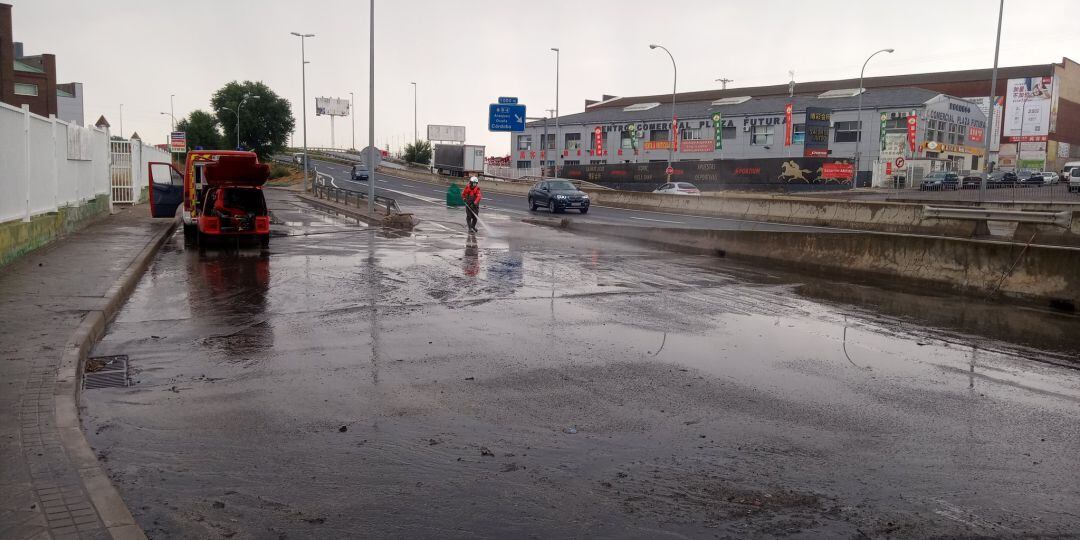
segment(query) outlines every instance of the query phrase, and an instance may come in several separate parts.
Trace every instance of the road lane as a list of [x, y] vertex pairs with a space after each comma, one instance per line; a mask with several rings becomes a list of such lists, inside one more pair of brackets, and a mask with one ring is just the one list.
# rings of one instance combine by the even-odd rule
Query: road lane
[[[556, 214], [560, 219], [581, 220], [592, 222], [641, 226], [728, 230], [757, 230], [787, 232], [845, 233], [852, 231], [838, 228], [794, 225], [757, 221], [626, 209], [593, 205], [586, 216], [573, 211]], [[398, 199], [403, 196], [429, 204], [444, 204], [446, 187], [398, 177], [391, 174], [376, 173], [376, 194]], [[514, 215], [543, 217], [551, 215], [547, 210], [529, 211], [527, 197], [486, 191], [481, 210], [505, 212]], [[312, 159], [319, 171], [332, 177], [336, 185], [343, 188], [367, 192], [367, 182], [355, 182], [350, 180], [350, 166]], [[399, 205], [409, 201], [398, 200]]]

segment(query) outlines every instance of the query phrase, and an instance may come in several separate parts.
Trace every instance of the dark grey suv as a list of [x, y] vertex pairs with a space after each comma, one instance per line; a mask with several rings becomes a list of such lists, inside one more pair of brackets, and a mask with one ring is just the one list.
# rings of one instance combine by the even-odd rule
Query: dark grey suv
[[577, 209], [583, 214], [587, 213], [590, 205], [589, 196], [575, 187], [572, 183], [566, 180], [550, 180], [537, 182], [529, 191], [528, 198], [530, 209], [534, 211], [539, 207], [546, 207], [553, 213], [561, 212], [567, 209]]

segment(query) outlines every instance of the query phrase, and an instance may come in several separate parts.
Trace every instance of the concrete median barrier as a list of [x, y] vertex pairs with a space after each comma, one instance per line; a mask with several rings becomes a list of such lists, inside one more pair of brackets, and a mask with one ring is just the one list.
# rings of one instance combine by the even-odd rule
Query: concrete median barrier
[[1080, 248], [914, 235], [861, 232], [846, 234], [828, 234], [731, 230], [665, 229], [595, 224], [568, 220], [526, 220], [531, 223], [558, 227], [576, 232], [616, 237], [647, 242], [678, 250], [756, 260], [843, 278], [858, 276], [898, 279], [919, 287], [985, 296], [1000, 295], [1024, 301], [1074, 310], [1080, 303]]

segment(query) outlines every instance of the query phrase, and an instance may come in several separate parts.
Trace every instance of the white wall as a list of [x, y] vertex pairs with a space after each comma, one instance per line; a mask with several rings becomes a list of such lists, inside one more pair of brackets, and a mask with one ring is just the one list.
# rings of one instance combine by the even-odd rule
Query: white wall
[[32, 216], [55, 211], [62, 206], [77, 206], [90, 199], [109, 193], [110, 187], [108, 133], [102, 129], [81, 127], [53, 118], [46, 118], [30, 113], [27, 108], [19, 109], [0, 102], [0, 223], [17, 219], [28, 220]]

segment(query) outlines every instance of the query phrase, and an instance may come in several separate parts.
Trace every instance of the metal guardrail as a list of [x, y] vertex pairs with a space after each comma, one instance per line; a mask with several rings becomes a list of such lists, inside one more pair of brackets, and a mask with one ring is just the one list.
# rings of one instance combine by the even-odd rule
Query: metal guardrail
[[926, 206], [923, 205], [923, 216], [927, 218], [937, 218], [971, 220], [988, 221], [1001, 221], [1023, 223], [1050, 224], [1065, 228], [1071, 227], [1072, 221], [1072, 212], [1065, 211], [1059, 212], [1043, 212], [1006, 210], [975, 208], [954, 208]]
[[[316, 197], [336, 202], [347, 206], [351, 204], [350, 200], [354, 201], [357, 208], [361, 207], [362, 202], [368, 199], [367, 193], [338, 187], [333, 184], [333, 178], [316, 170], [317, 179], [313, 186], [312, 193]], [[386, 208], [386, 214], [401, 213], [400, 209], [395, 199], [375, 194], [374, 203]]]

